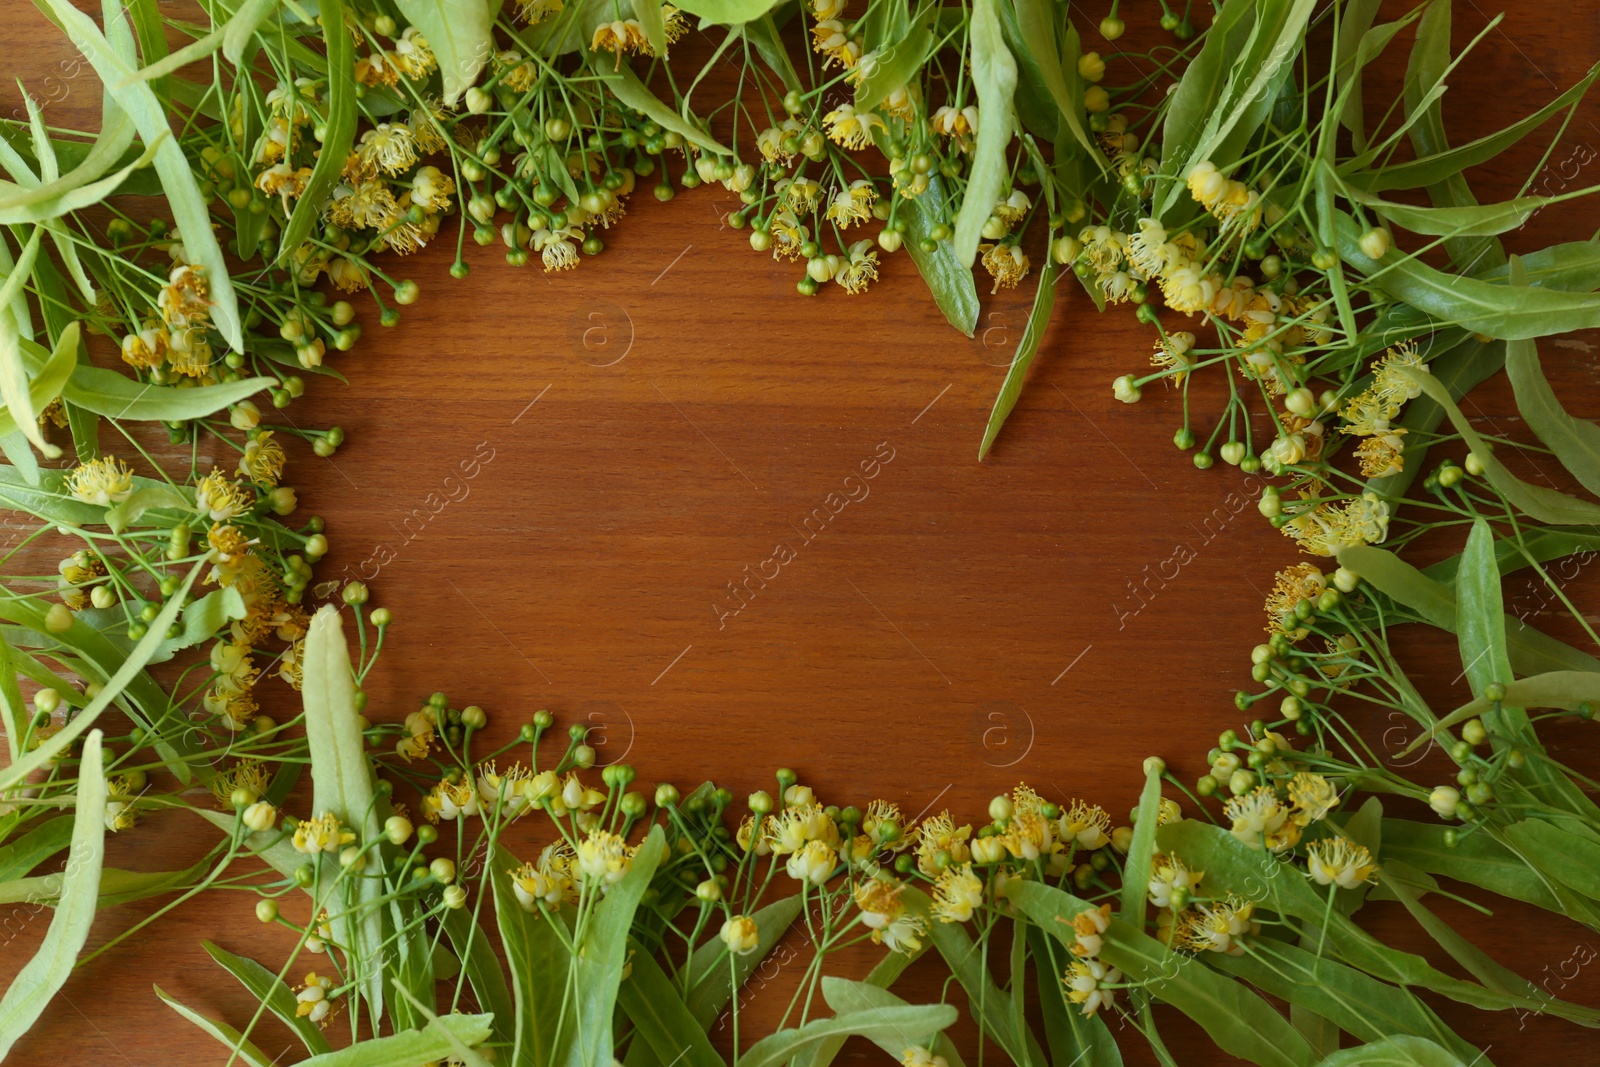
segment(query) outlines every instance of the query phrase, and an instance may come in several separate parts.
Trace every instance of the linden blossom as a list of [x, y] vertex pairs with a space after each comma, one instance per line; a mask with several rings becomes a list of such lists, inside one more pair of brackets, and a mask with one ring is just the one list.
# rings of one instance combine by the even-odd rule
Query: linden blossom
[[873, 457], [859, 461], [860, 476], [853, 474], [845, 476], [842, 481], [844, 495], [834, 491], [827, 493], [821, 505], [814, 508], [794, 527], [804, 540], [796, 547], [787, 542], [776, 544], [772, 555], [760, 562], [752, 573], [749, 564], [742, 568], [744, 575], [742, 581], [731, 580], [726, 584], [735, 606], [728, 609], [715, 600], [710, 604], [722, 631], [729, 619], [738, 616], [755, 598], [758, 592], [778, 577], [782, 569], [798, 557], [799, 549], [810, 543], [852, 502], [864, 501], [870, 494], [870, 488], [866, 483], [877, 476], [896, 456], [898, 452], [885, 440], [876, 446]]

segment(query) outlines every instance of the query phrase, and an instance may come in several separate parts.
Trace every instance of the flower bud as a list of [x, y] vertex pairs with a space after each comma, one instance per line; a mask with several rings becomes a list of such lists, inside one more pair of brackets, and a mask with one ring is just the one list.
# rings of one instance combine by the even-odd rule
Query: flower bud
[[264, 832], [272, 829], [276, 822], [276, 809], [267, 801], [257, 801], [245, 809], [242, 819], [245, 826], [255, 832]]
[[1391, 237], [1388, 231], [1382, 228], [1373, 228], [1365, 232], [1358, 241], [1362, 253], [1371, 259], [1377, 260], [1382, 258], [1391, 247]]

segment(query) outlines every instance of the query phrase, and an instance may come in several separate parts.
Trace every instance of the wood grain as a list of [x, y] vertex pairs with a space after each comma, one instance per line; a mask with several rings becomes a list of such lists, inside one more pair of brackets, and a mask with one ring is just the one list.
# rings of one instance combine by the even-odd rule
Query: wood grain
[[[1177, 394], [1153, 387], [1135, 409], [1112, 400], [1109, 380], [1144, 364], [1151, 335], [1127, 314], [1097, 315], [1082, 294], [1065, 286], [1035, 375], [988, 463], [974, 461], [983, 425], [1026, 314], [1027, 292], [986, 297], [976, 339], [945, 326], [903, 255], [866, 297], [795, 295], [796, 270], [754, 254], [724, 218], [733, 196], [702, 188], [661, 206], [642, 194], [601, 255], [562, 277], [508, 268], [493, 249], [468, 248], [471, 277], [452, 282], [443, 250], [403, 264], [424, 295], [392, 331], [369, 319], [358, 350], [330, 361], [351, 383], [320, 380], [284, 416], [300, 426], [343, 425], [349, 440], [331, 461], [298, 452], [290, 472], [306, 511], [325, 516], [334, 547], [321, 576], [361, 575], [400, 621], [370, 687], [373, 718], [398, 719], [437, 689], [491, 713], [490, 744], [504, 742], [539, 707], [597, 728], [602, 761], [629, 760], [646, 780], [717, 781], [740, 793], [769, 785], [775, 766], [793, 766], [830, 802], [894, 799], [910, 812], [948, 808], [977, 820], [990, 796], [1025, 779], [1051, 798], [1089, 797], [1122, 814], [1133, 804], [1143, 757], [1157, 753], [1192, 778], [1220, 729], [1237, 724], [1231, 692], [1248, 684], [1248, 649], [1260, 638], [1262, 596], [1294, 548], [1254, 514], [1252, 481], [1224, 465], [1202, 474], [1168, 441], [1180, 418]], [[199, 950], [202, 937], [266, 960], [281, 959], [289, 942], [254, 922], [252, 895], [219, 893], [189, 904], [83, 968], [12, 1059], [19, 1064], [216, 1064], [217, 1047], [152, 997], [151, 981], [212, 1017], [241, 1021], [253, 1005]], [[1569, 86], [1600, 54], [1600, 27], [1587, 3], [1521, 3], [1453, 79], [1445, 117], [1457, 142], [1492, 131]], [[1514, 908], [1485, 919], [1460, 908], [1447, 913], [1495, 956], [1539, 980], [1597, 935]], [[1493, 1017], [1444, 1004], [1440, 1012], [1502, 1065], [1532, 1065], [1600, 1045], [1590, 1033], [1546, 1018]], [[71, 50], [27, 4], [0, 4], [0, 38], [12, 72], [31, 84], [56, 75]], [[113, 841], [111, 863], [151, 870], [178, 867], [210, 844], [209, 830], [167, 815]], [[1545, 346], [1546, 361], [1573, 410], [1600, 416], [1594, 335]], [[1582, 201], [1543, 211], [1507, 243], [1521, 251], [1593, 233], [1600, 209]], [[1555, 125], [1506, 161], [1471, 175], [1484, 201], [1514, 194]], [[91, 123], [99, 91], [83, 73], [46, 112], [52, 123]], [[1516, 432], [1509, 392], [1497, 381], [1472, 398], [1485, 424]], [[1552, 149], [1549, 167], [1600, 138], [1590, 103]], [[1194, 1029], [1174, 1019], [1170, 1039], [1181, 1064], [1221, 1062]], [[0, 981], [20, 967], [43, 924], [32, 921], [0, 952]], [[95, 929], [101, 941], [157, 908], [151, 901], [107, 910]], [[1367, 81], [1371, 99], [1395, 91], [1404, 64], [1397, 55]], [[1422, 646], [1432, 685], [1450, 685], [1452, 650]], [[1407, 924], [1378, 904], [1370, 909], [1380, 930], [1421, 950]], [[1458, 48], [1487, 21], [1470, 1], [1456, 12]], [[1561, 995], [1600, 1002], [1600, 980], [1586, 970]], [[938, 975], [919, 967], [910, 995], [937, 996]], [[1593, 740], [1572, 730], [1555, 736], [1578, 759]], [[268, 1026], [261, 1045], [275, 1055], [289, 1037]]]

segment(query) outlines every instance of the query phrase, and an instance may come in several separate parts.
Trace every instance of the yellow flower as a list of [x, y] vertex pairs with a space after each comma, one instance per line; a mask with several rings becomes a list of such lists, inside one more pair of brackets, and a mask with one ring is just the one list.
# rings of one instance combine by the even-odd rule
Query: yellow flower
[[507, 818], [515, 818], [527, 808], [528, 801], [524, 784], [531, 779], [531, 772], [519, 763], [515, 763], [504, 774], [498, 773], [494, 761], [477, 767], [476, 783], [483, 808], [492, 812], [498, 804], [500, 812]]
[[308, 167], [295, 168], [288, 163], [280, 162], [261, 172], [255, 179], [255, 185], [264, 195], [281, 197], [286, 207], [289, 200], [297, 198], [302, 195], [312, 174], [312, 169]]
[[127, 500], [133, 494], [133, 476], [130, 469], [118, 459], [107, 456], [78, 465], [66, 478], [66, 487], [73, 497], [85, 503], [105, 507]]
[[619, 64], [623, 54], [630, 52], [638, 54], [653, 54], [640, 22], [635, 18], [600, 24], [594, 31], [590, 46], [591, 51], [611, 50], [617, 55]]
[[295, 850], [304, 854], [337, 853], [343, 846], [356, 842], [356, 835], [340, 825], [338, 818], [330, 812], [314, 819], [303, 820], [297, 824], [292, 841]]
[[801, 255], [801, 248], [809, 239], [809, 231], [799, 223], [794, 212], [788, 209], [780, 209], [773, 214], [769, 228], [769, 234], [772, 240], [774, 258], [796, 259]]
[[585, 880], [599, 882], [610, 885], [621, 881], [631, 868], [633, 852], [621, 837], [604, 830], [593, 830], [577, 847], [577, 867], [580, 874]]
[[522, 909], [533, 912], [541, 902], [551, 909], [558, 908], [564, 903], [576, 903], [577, 889], [573, 874], [575, 855], [566, 841], [557, 841], [542, 850], [536, 863], [527, 863], [511, 872], [514, 893]]
[[1221, 903], [1198, 906], [1198, 913], [1192, 915], [1178, 928], [1174, 929], [1174, 944], [1191, 951], [1212, 951], [1235, 956], [1243, 955], [1245, 951], [1242, 938], [1259, 930], [1259, 924], [1253, 921], [1254, 902], [1239, 902], [1231, 897]]
[[247, 441], [238, 466], [239, 473], [257, 484], [269, 489], [277, 485], [286, 461], [284, 450], [273, 438], [273, 431], [259, 431], [255, 437]]
[[371, 174], [379, 171], [390, 176], [398, 175], [409, 169], [417, 160], [416, 141], [410, 127], [403, 123], [381, 123], [363, 134], [355, 153], [366, 173]]
[[941, 922], [948, 923], [970, 921], [975, 911], [984, 902], [984, 884], [974, 873], [970, 862], [957, 866], [950, 866], [938, 876], [933, 893], [932, 914]]
[[885, 944], [890, 950], [908, 954], [916, 952], [921, 946], [920, 938], [925, 929], [920, 917], [908, 915], [900, 898], [903, 886], [888, 881], [869, 879], [858, 887], [855, 893], [855, 902], [860, 910], [862, 923], [873, 931], [872, 940], [876, 943]]
[[430, 213], [439, 212], [447, 212], [451, 209], [450, 195], [455, 192], [455, 185], [452, 179], [444, 174], [436, 167], [430, 165], [419, 168], [413, 176], [410, 195], [411, 203]]
[[164, 361], [168, 347], [168, 331], [158, 326], [150, 326], [125, 336], [121, 344], [122, 359], [136, 368], [146, 369], [158, 366]]
[[1155, 351], [1151, 358], [1152, 366], [1174, 372], [1171, 376], [1174, 382], [1181, 386], [1194, 362], [1188, 354], [1197, 342], [1193, 333], [1184, 330], [1165, 334], [1155, 343]]
[[564, 10], [563, 0], [518, 0], [518, 16], [530, 25], [537, 24]]
[[576, 227], [570, 226], [559, 230], [539, 229], [533, 234], [532, 243], [534, 250], [540, 252], [545, 272], [568, 270], [577, 267], [579, 260], [574, 241], [581, 241], [583, 237], [582, 231]]
[[1373, 478], [1401, 472], [1404, 468], [1404, 436], [1407, 432], [1404, 428], [1394, 427], [1386, 433], [1373, 435], [1362, 441], [1355, 451], [1360, 463], [1360, 470], [1364, 477]]
[[1111, 817], [1103, 808], [1078, 800], [1073, 802], [1070, 809], [1059, 818], [1059, 830], [1063, 841], [1074, 844], [1077, 849], [1090, 850], [1101, 848], [1110, 842]]
[[332, 258], [327, 269], [329, 278], [337, 288], [346, 293], [358, 292], [365, 289], [371, 284], [367, 270], [359, 261], [342, 256]]
[[422, 79], [437, 69], [437, 61], [425, 37], [414, 27], [407, 27], [396, 41], [390, 56], [391, 63], [409, 79]]
[[1282, 851], [1293, 846], [1299, 839], [1300, 827], [1289, 819], [1289, 812], [1272, 790], [1266, 787], [1258, 787], [1249, 793], [1230, 799], [1225, 806], [1224, 812], [1232, 822], [1231, 831], [1236, 838], [1253, 848], [1260, 849], [1264, 844], [1274, 852]]
[[173, 330], [182, 330], [192, 326], [203, 326], [209, 315], [208, 287], [203, 269], [181, 263], [171, 269], [168, 282], [158, 294], [158, 306], [168, 327]]
[[861, 240], [849, 246], [846, 259], [842, 260], [833, 278], [850, 294], [854, 295], [865, 291], [869, 283], [878, 279], [878, 257], [871, 240]]
[[972, 856], [968, 843], [971, 833], [971, 825], [956, 827], [949, 812], [945, 811], [938, 815], [924, 820], [917, 830], [917, 867], [924, 875], [931, 878], [938, 877], [942, 871], [952, 865], [967, 863]]
[[1082, 1015], [1090, 1016], [1103, 1007], [1108, 1008], [1114, 1005], [1115, 989], [1111, 987], [1121, 979], [1120, 971], [1096, 959], [1078, 959], [1071, 964], [1063, 979], [1069, 1000], [1081, 1006]]
[[1289, 799], [1296, 809], [1293, 818], [1302, 827], [1321, 820], [1340, 803], [1340, 796], [1331, 783], [1322, 775], [1309, 772], [1300, 772], [1292, 778], [1288, 787]]
[[835, 849], [824, 840], [816, 839], [807, 842], [800, 848], [791, 852], [784, 868], [792, 879], [814, 885], [822, 885], [831, 877], [839, 862]]
[[1081, 957], [1097, 956], [1103, 946], [1103, 935], [1109, 927], [1111, 915], [1111, 908], [1109, 904], [1104, 904], [1097, 908], [1088, 908], [1077, 913], [1073, 918], [1071, 923], [1075, 936], [1075, 943], [1070, 947], [1073, 953]]
[[847, 149], [862, 149], [872, 145], [872, 131], [876, 129], [887, 131], [887, 126], [881, 116], [871, 111], [857, 111], [852, 104], [845, 103], [827, 113], [823, 119], [828, 138]]
[[1013, 288], [1029, 273], [1030, 261], [1019, 245], [1006, 243], [979, 245], [983, 252], [982, 263], [995, 281], [990, 293], [997, 293], [1000, 288]]
[[1351, 889], [1376, 880], [1377, 867], [1367, 849], [1342, 837], [1323, 839], [1313, 843], [1307, 848], [1308, 876], [1321, 885], [1334, 885], [1344, 889]]
[[442, 820], [450, 821], [480, 814], [479, 796], [475, 784], [468, 775], [455, 782], [443, 778], [422, 800], [420, 806], [423, 817], [433, 824]]
[[1179, 857], [1158, 855], [1153, 858], [1150, 878], [1147, 889], [1149, 902], [1159, 908], [1177, 907], [1177, 903], [1182, 901], [1183, 897], [1196, 889], [1204, 876], [1203, 872], [1190, 870]]
[[735, 915], [724, 922], [720, 930], [720, 937], [732, 953], [740, 955], [747, 955], [756, 951], [759, 947], [759, 928], [754, 919], [744, 915]]
[[[361, 180], [354, 185], [342, 184], [336, 187], [329, 208], [329, 217], [336, 225], [346, 229], [378, 228], [396, 214], [397, 204], [393, 193], [387, 184], [375, 179]], [[357, 162], [357, 169], [364, 167], [359, 156], [352, 156]]]
[[934, 132], [955, 141], [958, 151], [966, 152], [972, 149], [978, 129], [980, 116], [977, 107], [971, 106], [960, 109], [945, 104], [935, 111], [930, 123]]
[[860, 40], [853, 40], [848, 37], [841, 22], [833, 19], [826, 19], [817, 22], [812, 28], [812, 49], [825, 57], [824, 68], [837, 65], [847, 70], [855, 68], [862, 58], [862, 48]]
[[236, 791], [243, 790], [258, 799], [268, 787], [269, 777], [262, 764], [255, 760], [242, 760], [231, 769], [215, 776], [209, 785], [218, 804], [224, 810], [233, 810], [232, 796]]
[[320, 976], [313, 972], [307, 974], [302, 987], [296, 996], [296, 1015], [319, 1024], [325, 1020], [331, 1011], [331, 1001], [328, 994], [335, 984], [333, 978]]
[[196, 483], [196, 510], [212, 521], [226, 521], [246, 511], [249, 506], [249, 500], [239, 485], [215, 470]]
[[1274, 586], [1263, 605], [1268, 621], [1264, 629], [1270, 634], [1281, 633], [1296, 642], [1310, 632], [1295, 618], [1294, 611], [1299, 602], [1306, 599], [1315, 601], [1327, 588], [1326, 580], [1319, 567], [1310, 563], [1299, 563], [1276, 573]]
[[872, 183], [864, 178], [853, 181], [847, 188], [840, 188], [832, 197], [825, 212], [826, 217], [838, 223], [842, 229], [847, 229], [852, 225], [871, 219], [873, 205], [878, 195]]

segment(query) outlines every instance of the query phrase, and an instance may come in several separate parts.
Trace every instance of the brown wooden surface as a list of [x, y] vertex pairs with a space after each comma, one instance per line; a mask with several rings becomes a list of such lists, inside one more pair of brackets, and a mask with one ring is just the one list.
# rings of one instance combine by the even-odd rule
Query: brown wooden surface
[[[540, 707], [603, 729], [602, 761], [629, 760], [646, 780], [718, 781], [741, 793], [768, 785], [773, 767], [791, 765], [830, 802], [895, 799], [910, 812], [948, 807], [977, 821], [989, 796], [1025, 779], [1053, 799], [1083, 796], [1124, 814], [1134, 801], [1142, 758], [1158, 753], [1191, 779], [1220, 728], [1238, 724], [1230, 694], [1248, 681], [1248, 649], [1260, 638], [1262, 596], [1294, 547], [1258, 518], [1244, 476], [1223, 466], [1201, 474], [1168, 441], [1179, 420], [1176, 394], [1155, 386], [1135, 409], [1112, 400], [1109, 380], [1144, 364], [1150, 337], [1126, 313], [1097, 316], [1082, 294], [1065, 286], [1036, 374], [989, 462], [974, 461], [983, 424], [1024, 320], [1027, 293], [985, 297], [978, 338], [968, 341], [943, 323], [903, 255], [867, 297], [794, 295], [798, 271], [755, 254], [721, 218], [733, 195], [703, 188], [660, 206], [643, 189], [603, 255], [563, 277], [507, 268], [495, 250], [469, 247], [470, 279], [452, 282], [443, 250], [403, 264], [424, 295], [393, 331], [371, 322], [356, 352], [330, 359], [351, 384], [321, 380], [287, 413], [298, 425], [343, 425], [349, 440], [331, 462], [296, 452], [290, 474], [307, 512], [325, 515], [334, 547], [321, 577], [361, 573], [399, 620], [371, 685], [373, 718], [399, 719], [434, 689], [489, 710], [495, 744]], [[151, 982], [211, 1016], [242, 1022], [252, 1003], [199, 949], [202, 938], [272, 961], [288, 944], [253, 921], [251, 895], [217, 893], [188, 905], [82, 969], [13, 1057], [15, 1064], [213, 1064], [218, 1047], [154, 999]], [[1513, 4], [1508, 19], [1453, 78], [1445, 116], [1457, 143], [1504, 125], [1573, 83], [1600, 55], [1600, 28], [1588, 3]], [[61, 125], [92, 123], [99, 95], [91, 74], [62, 75], [70, 50], [28, 3], [4, 0], [0, 41], [9, 68], [48, 100], [47, 75], [66, 87], [45, 113]], [[1501, 1065], [1595, 1060], [1600, 1039], [1556, 1020], [1493, 1018], [1442, 1003], [1441, 1012]], [[1510, 908], [1491, 919], [1446, 912], [1496, 957], [1539, 980], [1599, 935]], [[150, 818], [111, 843], [112, 863], [149, 870], [176, 868], [211, 842], [191, 817]], [[1595, 417], [1598, 335], [1543, 347], [1569, 406]], [[1513, 251], [1589, 236], [1600, 222], [1595, 204], [1550, 207], [1507, 241]], [[1515, 159], [1473, 176], [1483, 200], [1511, 195], [1539, 155], [1527, 144]], [[795, 556], [733, 617], [729, 586], [756, 572], [784, 544]], [[1558, 142], [1546, 171], [1600, 139], [1591, 103]], [[893, 456], [811, 540], [802, 520], [857, 488], [862, 462]], [[1508, 391], [1498, 383], [1473, 398], [1486, 424], [1516, 433]], [[1219, 1063], [1215, 1050], [1178, 1021], [1170, 1025], [1180, 1063]], [[95, 926], [95, 944], [157, 908], [151, 901], [107, 910]], [[0, 950], [0, 981], [8, 980], [37, 941], [38, 921]], [[1402, 52], [1368, 78], [1370, 99], [1397, 88]], [[1418, 673], [1444, 687], [1458, 670], [1446, 646]], [[1456, 8], [1457, 47], [1487, 21], [1471, 1]], [[1600, 981], [1585, 971], [1561, 993], [1600, 1003]], [[285, 1031], [267, 1025], [260, 1042], [272, 1055], [289, 1045]], [[1379, 928], [1408, 939], [1405, 922], [1373, 906]], [[927, 970], [916, 992], [938, 995]]]

